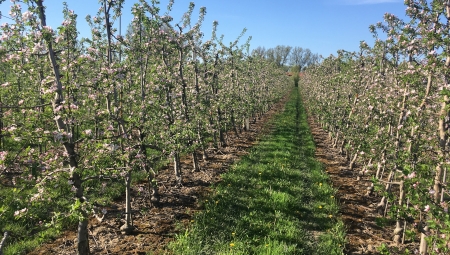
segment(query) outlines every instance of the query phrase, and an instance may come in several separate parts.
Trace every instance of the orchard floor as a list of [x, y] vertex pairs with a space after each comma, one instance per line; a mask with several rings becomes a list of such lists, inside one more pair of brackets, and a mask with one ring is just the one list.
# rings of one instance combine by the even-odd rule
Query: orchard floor
[[309, 116], [308, 121], [316, 146], [316, 157], [323, 165], [325, 170], [329, 175], [333, 185], [337, 190], [336, 198], [338, 199], [340, 206], [340, 213], [347, 230], [347, 244], [345, 248], [345, 254], [382, 254], [376, 249], [384, 243], [391, 254], [402, 254], [405, 249], [414, 250], [418, 243], [406, 243], [397, 247], [393, 244], [393, 232], [395, 223], [391, 221], [383, 227], [376, 225], [376, 219], [382, 216], [375, 210], [382, 197], [371, 195], [367, 195], [367, 189], [372, 183], [369, 176], [363, 176], [357, 181], [358, 172], [362, 170], [357, 164], [351, 172], [348, 168], [349, 164], [348, 160], [340, 154], [337, 148], [333, 148], [332, 143], [327, 133], [315, 122], [313, 117]]
[[[201, 207], [198, 202], [201, 197], [210, 191], [210, 186], [221, 182], [220, 175], [227, 170], [230, 165], [242, 156], [247, 154], [248, 149], [258, 142], [258, 137], [270, 130], [267, 124], [274, 115], [283, 109], [286, 101], [290, 97], [286, 97], [268, 112], [251, 124], [249, 131], [243, 131], [237, 138], [234, 132], [228, 132], [227, 137], [227, 146], [218, 150], [210, 148], [207, 152], [209, 158], [205, 161], [199, 154], [201, 171], [192, 173], [192, 156], [182, 158], [183, 183], [182, 187], [177, 187], [172, 164], [158, 172], [157, 179], [159, 186], [160, 202], [156, 205], [152, 205], [146, 188], [148, 183], [141, 183], [136, 186], [132, 187], [132, 197], [133, 223], [136, 229], [132, 235], [122, 235], [119, 228], [124, 224], [124, 207], [125, 195], [113, 202], [111, 207], [107, 208], [108, 212], [101, 223], [93, 217], [89, 223], [89, 243], [93, 254], [118, 254], [122, 255], [135, 254], [164, 254], [168, 252], [165, 248], [167, 243], [173, 240], [183, 225], [188, 225], [192, 217]], [[28, 255], [43, 255], [56, 254], [61, 255], [76, 254], [76, 229], [65, 231], [57, 240], [44, 244], [38, 249]], [[140, 187], [144, 188], [144, 192], [139, 192]]]
[[[113, 202], [111, 207], [107, 208], [108, 212], [101, 223], [96, 219], [91, 219], [89, 225], [91, 253], [96, 254], [167, 254], [166, 246], [184, 226], [190, 223], [192, 216], [198, 211], [202, 209], [198, 202], [200, 198], [210, 191], [210, 186], [221, 182], [220, 175], [234, 162], [247, 153], [247, 149], [256, 144], [260, 136], [271, 130], [267, 124], [274, 114], [283, 110], [287, 97], [270, 111], [252, 124], [249, 131], [242, 132], [237, 138], [233, 131], [227, 134], [228, 146], [219, 150], [208, 149], [208, 160], [200, 162], [201, 172], [192, 172], [192, 157], [185, 157], [182, 161], [182, 168], [184, 172], [183, 186], [177, 188], [171, 165], [159, 172], [157, 178], [159, 184], [160, 202], [156, 205], [151, 205], [149, 195], [146, 191], [142, 192], [138, 191], [141, 186], [145, 191], [147, 183], [141, 183], [132, 187], [132, 195], [133, 223], [137, 230], [131, 235], [122, 235], [119, 229], [124, 223], [124, 196]], [[381, 243], [390, 244], [391, 236], [389, 230], [378, 227], [375, 223], [375, 216], [372, 209], [379, 199], [365, 196], [366, 189], [361, 183], [370, 184], [369, 180], [356, 181], [356, 171], [351, 172], [345, 167], [349, 164], [335, 149], [330, 147], [327, 134], [309, 117], [309, 124], [317, 146], [316, 156], [324, 165], [325, 170], [329, 173], [334, 186], [338, 189], [336, 196], [341, 205], [341, 216], [346, 225], [348, 242], [345, 250], [347, 254], [377, 254], [376, 249]], [[76, 229], [65, 231], [57, 240], [44, 244], [29, 255], [67, 254], [76, 254]]]

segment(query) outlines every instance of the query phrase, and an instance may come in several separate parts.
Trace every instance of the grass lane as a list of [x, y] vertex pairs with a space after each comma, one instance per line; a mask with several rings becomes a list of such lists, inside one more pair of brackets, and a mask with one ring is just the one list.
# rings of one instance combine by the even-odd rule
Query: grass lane
[[277, 115], [272, 121], [272, 132], [261, 139], [260, 143], [253, 148], [249, 154], [233, 165], [229, 171], [223, 175], [223, 181], [215, 187], [212, 196], [203, 199], [204, 210], [196, 215], [189, 227], [177, 235], [177, 240], [171, 243], [169, 247], [176, 254], [322, 254], [341, 254], [345, 243], [345, 233], [343, 224], [338, 217], [338, 206], [334, 197], [335, 190], [330, 186], [328, 177], [319, 162], [315, 160], [315, 146], [308, 126], [305, 112], [301, 104], [298, 91], [294, 90], [283, 112]]

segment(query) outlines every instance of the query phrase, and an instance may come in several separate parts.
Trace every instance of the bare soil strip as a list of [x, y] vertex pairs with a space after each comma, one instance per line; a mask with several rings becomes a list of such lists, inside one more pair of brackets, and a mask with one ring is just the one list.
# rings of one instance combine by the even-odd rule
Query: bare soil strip
[[[209, 158], [200, 162], [201, 172], [192, 172], [192, 156], [187, 156], [182, 160], [183, 180], [183, 187], [177, 187], [172, 164], [158, 172], [157, 178], [159, 185], [160, 202], [156, 205], [151, 205], [150, 196], [146, 188], [148, 183], [140, 183], [132, 188], [132, 198], [133, 220], [136, 230], [133, 235], [122, 235], [119, 229], [124, 223], [124, 206], [125, 196], [113, 201], [111, 207], [107, 208], [108, 212], [101, 223], [94, 218], [90, 220], [89, 228], [90, 234], [89, 240], [92, 254], [118, 254], [129, 255], [134, 254], [145, 255], [149, 250], [153, 254], [167, 254], [166, 246], [175, 236], [179, 229], [177, 225], [188, 225], [194, 213], [201, 210], [198, 200], [210, 191], [210, 186], [221, 182], [220, 175], [227, 170], [232, 163], [248, 153], [247, 150], [258, 142], [258, 137], [269, 131], [267, 124], [272, 117], [283, 109], [289, 96], [286, 96], [268, 112], [251, 124], [249, 131], [243, 131], [237, 138], [234, 132], [227, 133], [227, 147], [217, 150], [211, 148], [207, 150]], [[28, 254], [30, 255], [38, 255], [59, 254], [63, 255], [76, 254], [76, 229], [63, 232], [62, 236], [52, 242], [43, 244], [40, 248]], [[144, 192], [139, 192], [140, 187], [144, 188]]]
[[376, 224], [376, 218], [381, 216], [375, 212], [376, 205], [380, 201], [380, 197], [372, 196], [366, 196], [366, 188], [372, 183], [367, 176], [363, 176], [358, 182], [357, 174], [361, 169], [357, 166], [351, 171], [348, 169], [349, 163], [339, 152], [337, 149], [332, 147], [328, 134], [315, 122], [313, 117], [309, 116], [308, 120], [314, 139], [316, 146], [316, 156], [319, 161], [322, 162], [333, 183], [333, 186], [338, 190], [336, 196], [340, 204], [341, 209], [340, 211], [342, 219], [346, 225], [348, 242], [344, 252], [347, 254], [381, 254], [375, 249], [383, 243], [389, 246], [392, 242], [393, 227], [389, 226], [382, 228]]
[[[175, 236], [179, 229], [177, 225], [188, 225], [193, 214], [202, 209], [197, 200], [210, 192], [210, 186], [221, 182], [220, 175], [227, 170], [230, 165], [242, 156], [248, 154], [247, 150], [258, 142], [258, 138], [269, 130], [266, 125], [273, 116], [283, 109], [288, 97], [286, 97], [262, 117], [252, 124], [250, 130], [240, 133], [239, 137], [235, 136], [234, 132], [229, 132], [227, 136], [228, 146], [219, 150], [208, 149], [209, 160], [200, 162], [201, 172], [192, 172], [192, 160], [189, 155], [182, 160], [182, 168], [184, 172], [182, 187], [177, 187], [171, 165], [160, 171], [157, 176], [161, 197], [159, 205], [152, 205], [147, 191], [139, 192], [140, 186], [146, 191], [147, 183], [140, 183], [132, 188], [133, 196], [132, 206], [134, 223], [136, 230], [133, 235], [122, 235], [119, 229], [123, 224], [124, 212], [124, 196], [113, 202], [102, 224], [95, 219], [90, 220], [90, 241], [91, 251], [96, 254], [140, 254], [145, 255], [149, 250], [153, 254], [167, 254], [166, 246]], [[358, 169], [349, 172], [347, 160], [332, 146], [327, 134], [310, 116], [308, 120], [316, 145], [316, 157], [324, 166], [338, 192], [336, 196], [341, 206], [341, 216], [347, 227], [347, 236], [348, 242], [345, 250], [345, 254], [381, 254], [375, 249], [383, 243], [390, 245], [392, 228], [382, 228], [376, 225], [375, 221], [378, 216], [373, 210], [379, 201], [379, 197], [366, 197], [366, 187], [370, 184], [370, 180], [366, 177], [356, 180]], [[76, 229], [65, 231], [61, 237], [42, 246], [29, 254], [34, 255], [61, 254], [76, 254]]]

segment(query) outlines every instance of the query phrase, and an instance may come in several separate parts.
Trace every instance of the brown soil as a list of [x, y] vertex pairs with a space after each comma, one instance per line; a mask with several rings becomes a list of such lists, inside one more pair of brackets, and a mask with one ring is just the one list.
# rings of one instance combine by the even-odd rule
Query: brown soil
[[[393, 239], [394, 222], [387, 226], [381, 227], [376, 224], [376, 218], [381, 216], [375, 209], [377, 204], [381, 201], [381, 197], [373, 195], [367, 195], [367, 188], [372, 184], [368, 176], [360, 176], [360, 180], [356, 180], [361, 169], [357, 164], [350, 172], [348, 160], [339, 153], [338, 149], [333, 148], [331, 140], [328, 135], [312, 117], [308, 117], [308, 122], [312, 132], [316, 146], [316, 158], [323, 164], [326, 171], [329, 175], [334, 187], [337, 191], [336, 198], [339, 200], [341, 217], [346, 226], [347, 238], [347, 244], [345, 248], [345, 254], [380, 254], [377, 250], [383, 243], [388, 246], [391, 251], [394, 246]], [[401, 251], [407, 248], [414, 249], [414, 244], [409, 243], [396, 248]]]
[[[112, 203], [102, 223], [93, 217], [89, 223], [89, 242], [92, 254], [143, 254], [150, 252], [154, 254], [167, 254], [166, 245], [175, 238], [180, 229], [176, 226], [186, 226], [197, 211], [201, 210], [200, 199], [210, 192], [210, 186], [221, 181], [220, 175], [227, 170], [228, 166], [247, 153], [248, 149], [257, 143], [260, 136], [268, 131], [267, 123], [275, 114], [283, 109], [288, 97], [286, 97], [269, 111], [250, 125], [250, 130], [241, 132], [237, 138], [234, 132], [227, 133], [227, 147], [219, 149], [209, 148], [207, 152], [209, 159], [200, 161], [201, 172], [193, 172], [192, 157], [188, 156], [182, 159], [183, 185], [179, 188], [174, 177], [172, 164], [158, 172], [157, 179], [159, 186], [160, 202], [156, 205], [151, 205], [150, 196], [146, 188], [148, 183], [140, 183], [132, 188], [132, 203], [133, 223], [136, 229], [132, 235], [121, 235], [120, 227], [124, 224], [124, 207], [125, 195]], [[28, 255], [69, 254], [76, 254], [76, 230], [67, 230], [56, 240], [44, 244]], [[145, 191], [139, 193], [141, 187]]]
[[[270, 111], [252, 124], [249, 131], [242, 132], [237, 138], [233, 131], [227, 134], [227, 140], [228, 146], [219, 150], [211, 148], [207, 150], [209, 158], [200, 162], [201, 172], [192, 172], [192, 158], [188, 156], [182, 160], [183, 178], [183, 186], [177, 187], [171, 164], [159, 172], [157, 178], [159, 184], [160, 202], [156, 205], [150, 204], [150, 197], [147, 191], [137, 192], [141, 186], [146, 191], [147, 183], [140, 183], [132, 188], [132, 195], [133, 223], [136, 229], [132, 235], [122, 235], [119, 229], [124, 223], [124, 196], [113, 203], [102, 222], [92, 217], [89, 225], [91, 253], [96, 254], [145, 254], [150, 251], [154, 254], [167, 254], [167, 245], [181, 229], [177, 226], [186, 226], [191, 220], [193, 214], [201, 209], [199, 201], [204, 196], [210, 192], [210, 186], [221, 181], [220, 175], [227, 170], [228, 166], [247, 153], [247, 149], [254, 145], [258, 142], [258, 138], [268, 130], [267, 125], [268, 121], [276, 113], [283, 110], [287, 96]], [[383, 243], [390, 245], [392, 237], [392, 229], [379, 228], [375, 223], [376, 214], [373, 209], [379, 201], [378, 197], [365, 197], [366, 187], [371, 182], [364, 177], [359, 181], [355, 180], [358, 169], [349, 172], [347, 160], [339, 154], [337, 150], [331, 147], [327, 134], [314, 122], [312, 118], [308, 118], [309, 123], [317, 147], [316, 156], [323, 164], [330, 176], [334, 186], [338, 189], [336, 197], [340, 202], [342, 219], [346, 225], [348, 242], [345, 248], [345, 254], [379, 254], [375, 249]], [[76, 254], [76, 230], [67, 230], [58, 239], [44, 244], [38, 249], [28, 255], [69, 254]]]

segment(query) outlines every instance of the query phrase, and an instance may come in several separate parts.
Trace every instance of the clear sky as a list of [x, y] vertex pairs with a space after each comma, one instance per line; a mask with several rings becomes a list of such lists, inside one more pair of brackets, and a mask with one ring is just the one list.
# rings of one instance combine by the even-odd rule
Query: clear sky
[[[244, 27], [248, 29], [241, 42], [245, 42], [248, 36], [252, 36], [251, 49], [261, 46], [271, 48], [280, 45], [298, 46], [306, 48], [325, 57], [335, 53], [340, 49], [357, 52], [360, 41], [364, 40], [372, 46], [373, 38], [368, 29], [369, 25], [383, 20], [383, 15], [387, 12], [394, 14], [403, 19], [405, 11], [403, 0], [192, 0], [196, 6], [192, 21], [196, 21], [200, 7], [206, 7], [207, 12], [202, 30], [205, 35], [205, 40], [210, 38], [213, 20], [219, 21], [218, 35], [224, 35], [224, 43], [234, 41]], [[78, 15], [78, 28], [83, 38], [91, 35], [85, 19], [87, 14], [95, 15], [100, 6], [97, 0], [66, 0], [70, 9]], [[62, 23], [62, 0], [45, 0], [44, 3], [47, 7], [48, 26], [57, 27]], [[183, 13], [187, 11], [190, 0], [176, 0], [171, 15], [176, 22], [180, 20]], [[122, 31], [125, 32], [127, 25], [132, 18], [131, 7], [138, 0], [125, 0], [122, 22]], [[7, 0], [0, 5], [0, 10], [3, 15], [8, 15], [11, 2]], [[165, 13], [168, 0], [160, 0], [161, 11]], [[0, 23], [11, 22], [8, 18], [2, 17]]]

